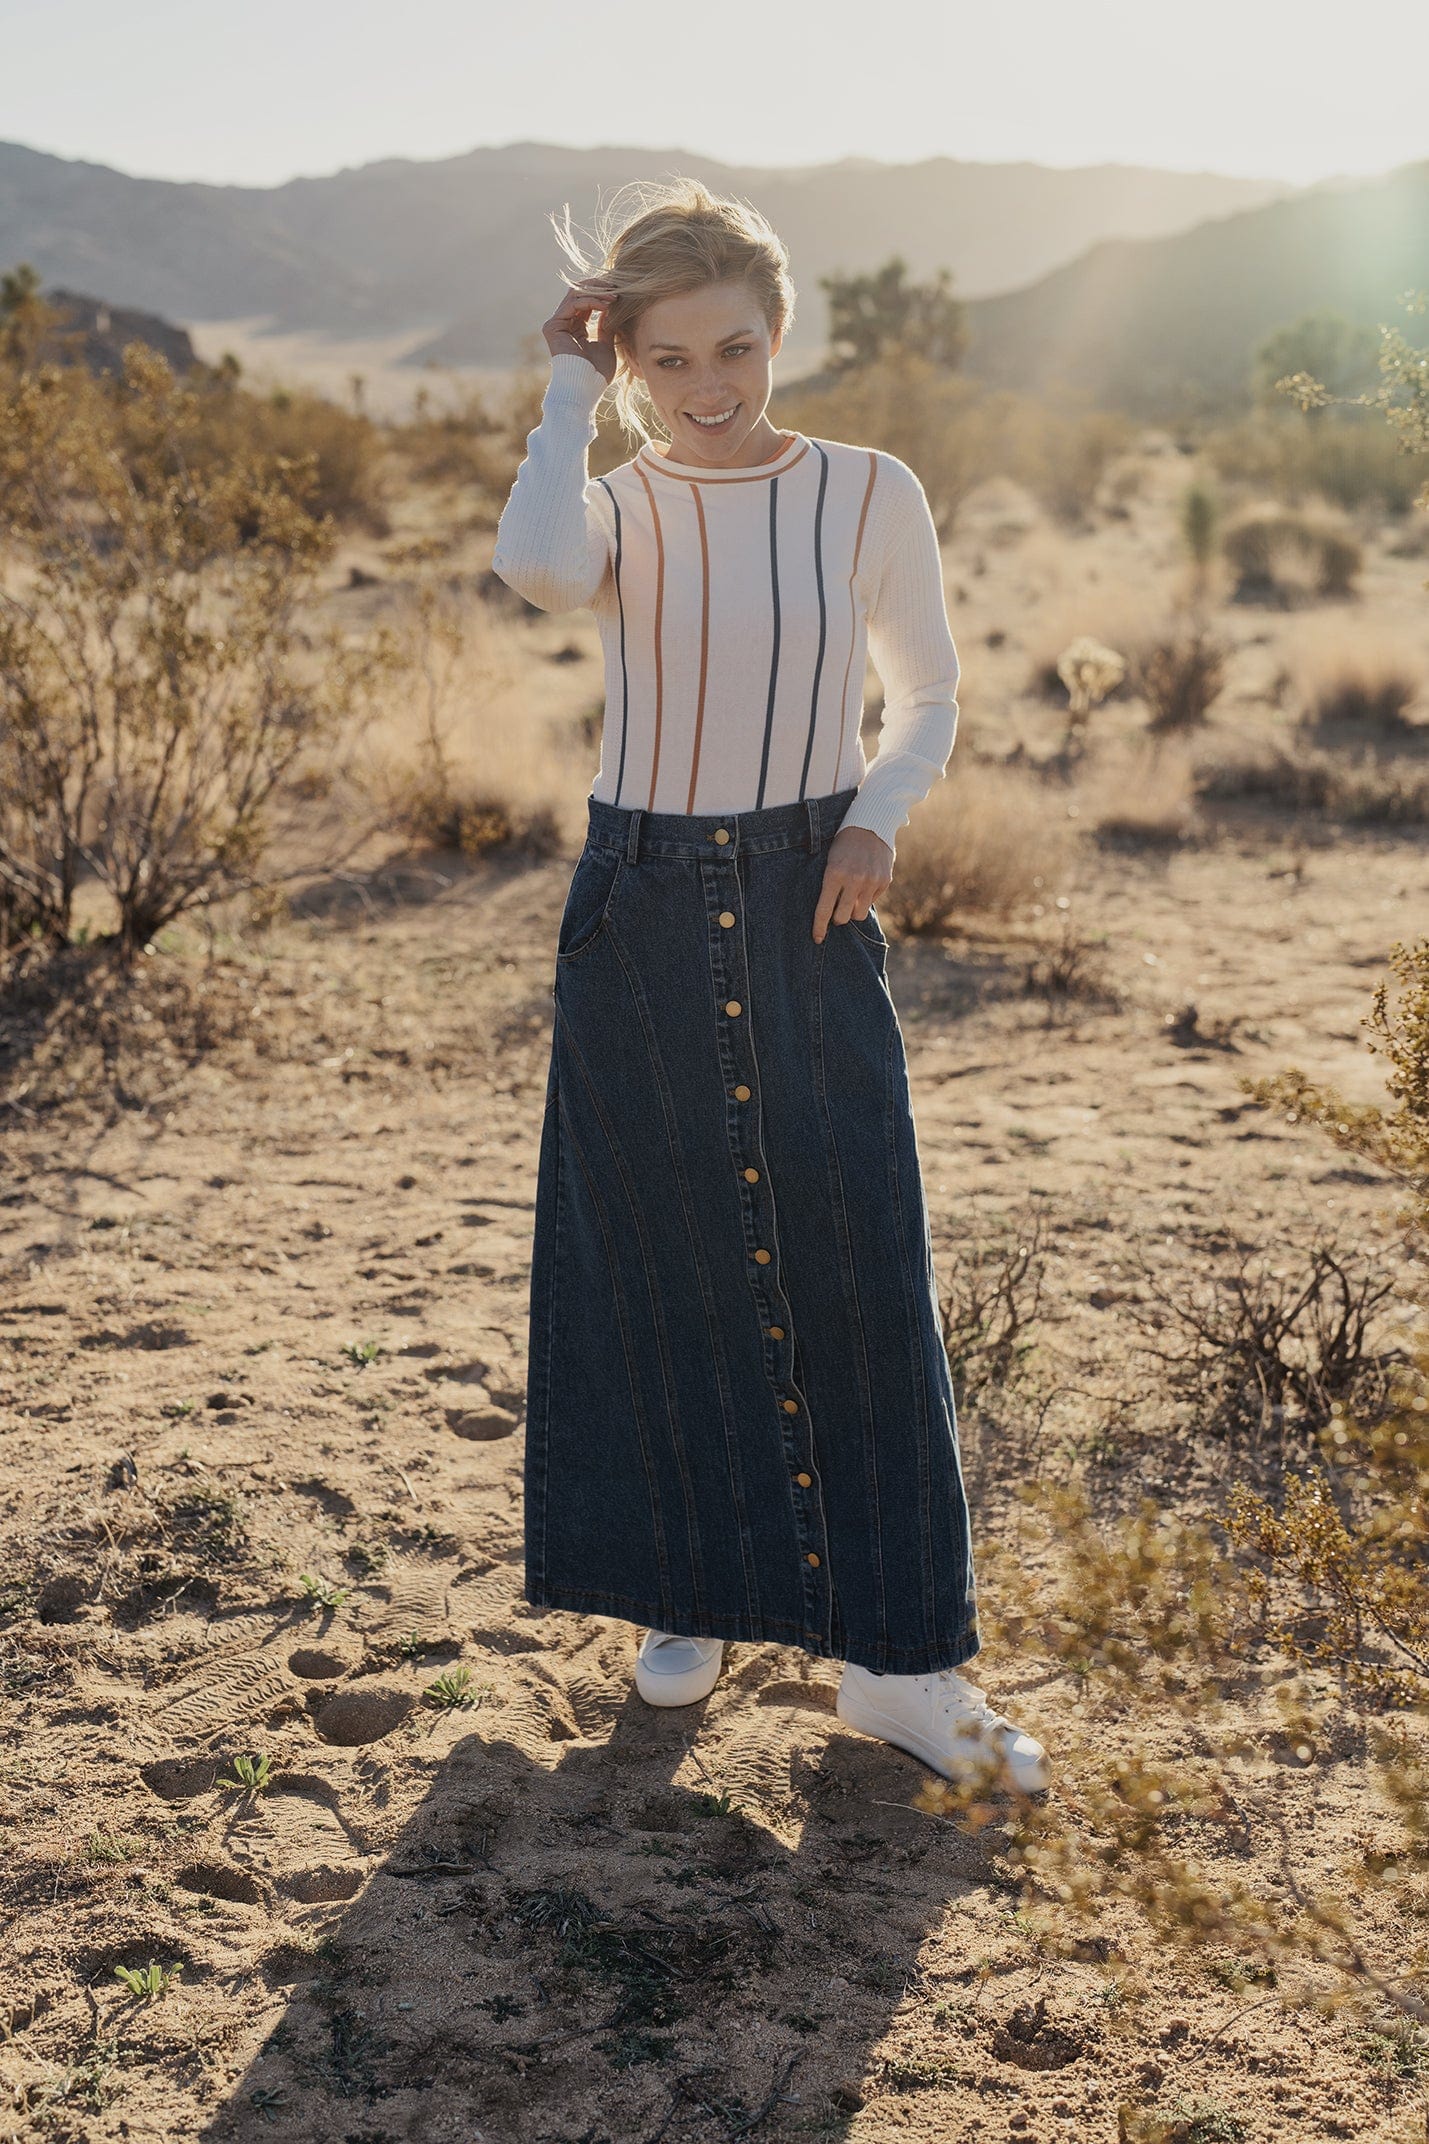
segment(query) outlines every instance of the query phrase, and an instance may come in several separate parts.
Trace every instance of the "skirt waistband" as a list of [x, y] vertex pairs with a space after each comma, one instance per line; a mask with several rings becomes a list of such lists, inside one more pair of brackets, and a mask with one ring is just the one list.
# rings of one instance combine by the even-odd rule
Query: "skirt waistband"
[[708, 857], [727, 862], [741, 853], [762, 853], [798, 847], [817, 855], [832, 838], [858, 790], [856, 784], [838, 792], [794, 802], [736, 812], [688, 814], [617, 806], [588, 795], [588, 841], [595, 846], [623, 849], [628, 862], [635, 863], [641, 855]]

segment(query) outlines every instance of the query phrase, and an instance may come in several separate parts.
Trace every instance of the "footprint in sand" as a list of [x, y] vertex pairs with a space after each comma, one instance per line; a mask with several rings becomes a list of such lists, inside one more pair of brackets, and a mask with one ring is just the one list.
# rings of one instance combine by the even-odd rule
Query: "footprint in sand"
[[324, 1781], [300, 1776], [288, 1779], [267, 1790], [250, 1809], [235, 1812], [228, 1825], [225, 1843], [231, 1862], [257, 1885], [267, 1885], [283, 1896], [305, 1905], [350, 1900], [360, 1892], [370, 1873], [373, 1861], [358, 1850], [340, 1815], [339, 1794]]

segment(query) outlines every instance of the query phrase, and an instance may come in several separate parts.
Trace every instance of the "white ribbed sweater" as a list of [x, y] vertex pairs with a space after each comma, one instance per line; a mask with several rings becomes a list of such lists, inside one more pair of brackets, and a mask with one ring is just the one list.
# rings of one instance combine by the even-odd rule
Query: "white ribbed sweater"
[[[590, 794], [612, 804], [683, 813], [751, 810], [859, 787], [842, 823], [869, 827], [889, 844], [947, 765], [956, 733], [959, 664], [946, 613], [939, 546], [926, 495], [913, 469], [890, 453], [796, 433], [776, 456], [752, 469], [706, 469], [674, 462], [648, 446], [602, 478], [587, 479], [587, 457], [604, 380], [593, 364], [577, 353], [554, 353], [541, 412], [498, 525], [493, 565], [500, 578], [543, 610], [591, 607], [598, 621], [606, 670], [601, 762]], [[886, 691], [879, 747], [868, 763], [859, 736], [866, 662], [870, 656]]]

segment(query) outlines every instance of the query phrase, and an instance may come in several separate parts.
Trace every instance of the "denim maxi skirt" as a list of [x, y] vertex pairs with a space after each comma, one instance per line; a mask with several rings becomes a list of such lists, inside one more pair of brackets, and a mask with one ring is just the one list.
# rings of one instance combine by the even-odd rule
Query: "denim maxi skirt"
[[887, 943], [875, 912], [811, 937], [830, 842], [857, 790], [721, 815], [656, 812], [587, 799], [589, 829], [569, 885], [554, 958], [554, 1018], [533, 1225], [524, 1488], [526, 1602], [696, 1636], [789, 1645], [884, 1673], [921, 1673], [966, 1662], [979, 1650], [970, 1531], [902, 1036], [886, 977]]

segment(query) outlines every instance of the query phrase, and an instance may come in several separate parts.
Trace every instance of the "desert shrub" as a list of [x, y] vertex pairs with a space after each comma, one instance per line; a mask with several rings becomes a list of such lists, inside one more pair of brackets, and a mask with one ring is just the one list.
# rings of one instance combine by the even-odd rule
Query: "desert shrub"
[[1203, 590], [1218, 548], [1221, 508], [1219, 497], [1211, 486], [1204, 483], [1194, 483], [1187, 486], [1181, 496], [1178, 512], [1180, 536], [1193, 565], [1198, 590]]
[[1190, 1404], [1199, 1427], [1216, 1435], [1306, 1440], [1349, 1402], [1368, 1415], [1384, 1409], [1403, 1353], [1398, 1347], [1374, 1343], [1375, 1313], [1393, 1293], [1393, 1282], [1327, 1241], [1320, 1241], [1303, 1263], [1287, 1252], [1242, 1252], [1233, 1271], [1213, 1273], [1181, 1289], [1166, 1286], [1146, 1267], [1147, 1300], [1128, 1309], [1141, 1334], [1140, 1350], [1156, 1362], [1161, 1390]]
[[1033, 1342], [1031, 1336], [1042, 1308], [1047, 1258], [1047, 1222], [1045, 1212], [1035, 1209], [1018, 1219], [1011, 1240], [991, 1245], [962, 1245], [951, 1267], [951, 1285], [940, 1301], [942, 1335], [959, 1407], [973, 1403], [988, 1386], [1004, 1388], [1016, 1380]]
[[381, 643], [353, 648], [334, 631], [319, 643], [300, 622], [300, 608], [332, 550], [333, 527], [313, 509], [314, 462], [273, 455], [211, 460], [198, 448], [206, 419], [204, 399], [153, 353], [131, 344], [118, 379], [50, 369], [10, 374], [0, 388], [0, 940], [64, 940], [82, 870], [104, 885], [118, 913], [111, 946], [125, 963], [166, 924], [223, 893], [256, 883], [275, 791], [303, 753], [330, 743], [382, 659]]
[[1136, 430], [1131, 421], [1118, 413], [1074, 408], [1018, 397], [1003, 408], [1001, 469], [1023, 484], [1061, 525], [1075, 528], [1089, 521], [1103, 482], [1114, 462], [1125, 452]]
[[190, 467], [214, 481], [224, 467], [238, 460], [309, 462], [311, 470], [305, 497], [310, 513], [380, 537], [389, 533], [387, 457], [381, 431], [368, 416], [343, 408], [322, 395], [282, 387], [260, 395], [224, 383], [221, 375], [197, 396], [196, 419], [189, 447]]
[[903, 934], [938, 933], [967, 918], [1004, 917], [1033, 902], [1060, 879], [1071, 861], [1075, 837], [1064, 802], [1036, 779], [972, 759], [934, 789], [901, 836], [895, 880], [879, 905], [881, 915]]
[[1305, 713], [1309, 722], [1316, 728], [1375, 732], [1384, 737], [1402, 738], [1412, 733], [1415, 725], [1406, 718], [1406, 711], [1420, 695], [1422, 679], [1407, 667], [1371, 647], [1357, 656], [1344, 658], [1316, 680], [1308, 696]]
[[1197, 816], [1192, 763], [1186, 745], [1159, 735], [1152, 735], [1123, 750], [1113, 759], [1098, 765], [1091, 822], [1098, 842], [1107, 848], [1148, 849], [1179, 844], [1196, 832]]
[[983, 390], [905, 346], [897, 344], [874, 362], [852, 368], [822, 385], [792, 384], [778, 395], [778, 422], [813, 435], [854, 441], [896, 455], [915, 469], [924, 487], [939, 539], [947, 541], [967, 493], [999, 469], [999, 427]]
[[1200, 616], [1178, 623], [1132, 648], [1129, 667], [1131, 682], [1150, 709], [1149, 727], [1154, 732], [1183, 731], [1203, 722], [1223, 687], [1229, 650], [1212, 632]]
[[1362, 565], [1362, 550], [1352, 537], [1327, 524], [1281, 508], [1261, 506], [1246, 513], [1227, 529], [1223, 546], [1226, 558], [1237, 575], [1233, 599], [1244, 602], [1268, 602], [1282, 606], [1311, 597], [1338, 597], [1350, 594]]
[[514, 654], [513, 628], [472, 603], [441, 570], [440, 546], [419, 543], [409, 548], [404, 562], [415, 569], [391, 618], [395, 660], [385, 708], [393, 733], [388, 750], [372, 749], [367, 780], [384, 826], [417, 846], [477, 857], [504, 851], [539, 859], [556, 854], [562, 846], [561, 815], [551, 803], [551, 758], [529, 718], [517, 721], [508, 712], [508, 703], [529, 698], [529, 674]]
[[1089, 715], [1122, 683], [1127, 671], [1126, 661], [1118, 651], [1088, 635], [1081, 635], [1068, 644], [1057, 659], [1056, 673], [1067, 694], [1067, 722], [1062, 748], [1066, 752], [1083, 741]]
[[1264, 801], [1291, 811], [1317, 814], [1352, 824], [1419, 825], [1429, 823], [1429, 768], [1383, 760], [1366, 752], [1353, 757], [1275, 738], [1252, 749], [1201, 762], [1195, 774], [1196, 794], [1203, 799]]
[[949, 539], [966, 495], [991, 476], [1008, 476], [1019, 483], [1062, 523], [1075, 526], [1087, 520], [1107, 470], [1135, 434], [1130, 421], [1114, 413], [1067, 407], [988, 388], [947, 371], [915, 351], [898, 345], [870, 364], [852, 368], [825, 384], [791, 383], [777, 397], [777, 421], [818, 436], [857, 441], [898, 455], [919, 472], [941, 541]]
[[1313, 427], [1268, 414], [1211, 431], [1204, 439], [1201, 450], [1226, 482], [1251, 484], [1285, 506], [1298, 508], [1316, 496], [1347, 512], [1376, 507], [1402, 514], [1412, 506], [1418, 488], [1429, 479], [1429, 455], [1403, 453], [1385, 425], [1362, 419], [1335, 419]]

